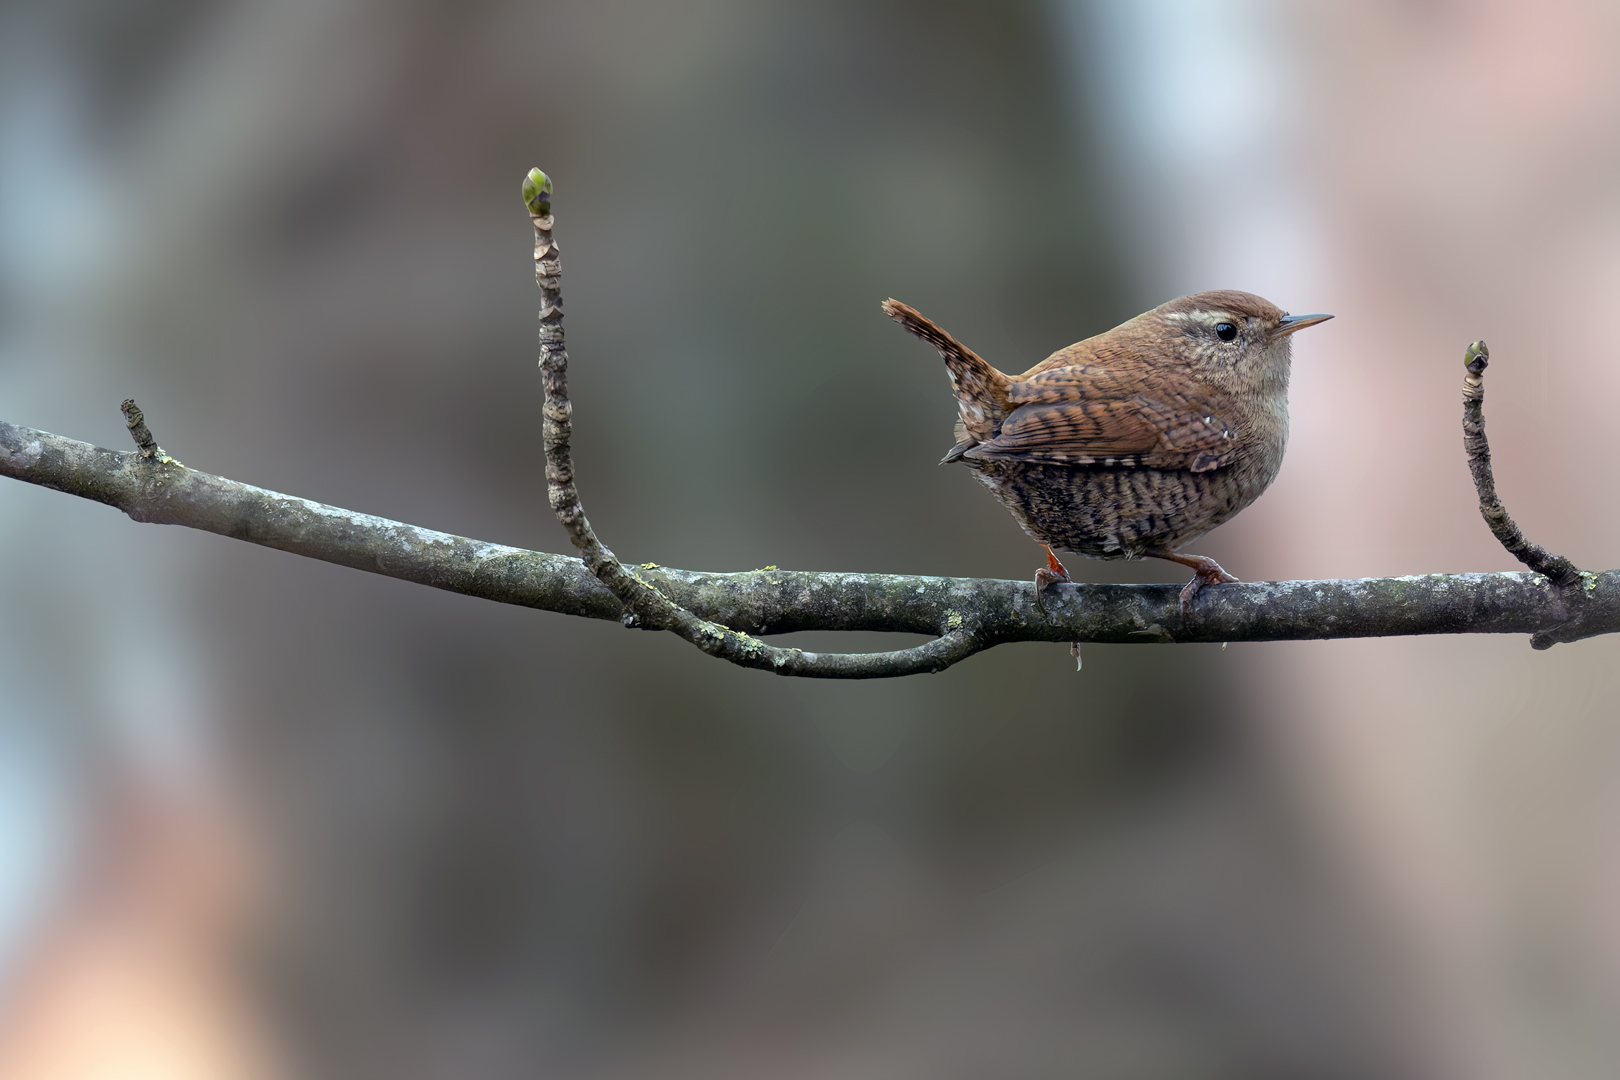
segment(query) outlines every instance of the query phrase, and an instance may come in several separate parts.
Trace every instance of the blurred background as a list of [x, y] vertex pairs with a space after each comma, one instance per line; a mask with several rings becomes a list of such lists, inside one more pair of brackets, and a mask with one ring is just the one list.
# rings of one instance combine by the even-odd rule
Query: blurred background
[[[1109, 0], [462, 3], [361, 0], [15, 0], [0, 6], [0, 417], [124, 449], [120, 399], [135, 396], [164, 446], [194, 468], [487, 541], [567, 551], [543, 494], [530, 233], [517, 188], [532, 164], [555, 177], [581, 493], [600, 534], [623, 558], [705, 570], [782, 567], [1030, 578], [1040, 553], [964, 469], [936, 469], [954, 414], [937, 357], [880, 315], [884, 296], [907, 300], [1011, 371], [1179, 293], [1230, 286], [1339, 318], [1297, 340], [1291, 449], [1279, 481], [1252, 509], [1198, 546], [1246, 580], [1513, 569], [1479, 519], [1459, 440], [1460, 351], [1477, 336], [1493, 345], [1488, 414], [1503, 497], [1533, 538], [1592, 570], [1620, 563], [1608, 404], [1620, 390], [1610, 330], [1620, 269], [1620, 8], [1595, 0]], [[1613, 638], [1533, 652], [1520, 637], [1088, 649], [1079, 675], [1061, 645], [1004, 645], [939, 675], [863, 685], [790, 681], [713, 662], [674, 638], [448, 595], [202, 534], [137, 525], [110, 509], [8, 481], [0, 503], [0, 1075], [3, 1079], [390, 1077], [1612, 1077], [1620, 1059], [1620, 677]], [[1083, 580], [1180, 580], [1168, 564], [1080, 564]], [[895, 647], [888, 636], [797, 635], [821, 648]]]

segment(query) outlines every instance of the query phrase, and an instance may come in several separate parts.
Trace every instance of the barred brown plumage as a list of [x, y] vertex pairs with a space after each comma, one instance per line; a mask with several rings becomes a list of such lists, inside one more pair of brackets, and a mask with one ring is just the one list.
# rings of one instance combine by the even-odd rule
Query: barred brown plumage
[[[1019, 376], [997, 370], [914, 309], [890, 298], [883, 311], [941, 352], [958, 401], [957, 442], [943, 461], [967, 464], [1033, 538], [1046, 545], [1097, 559], [1156, 557], [1186, 565], [1196, 572], [1180, 598], [1184, 615], [1202, 586], [1237, 580], [1210, 559], [1176, 551], [1238, 514], [1266, 489], [1280, 470], [1288, 434], [1287, 397], [1292, 332], [1329, 319], [1328, 314], [1292, 316], [1251, 293], [1223, 289], [1174, 299], [1113, 329], [1060, 350]], [[1050, 551], [1050, 565], [1036, 574], [1037, 589], [1069, 578]]]

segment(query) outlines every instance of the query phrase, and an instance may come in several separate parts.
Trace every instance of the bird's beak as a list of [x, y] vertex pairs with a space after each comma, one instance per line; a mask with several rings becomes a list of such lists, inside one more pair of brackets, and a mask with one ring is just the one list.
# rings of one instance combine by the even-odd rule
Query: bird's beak
[[1272, 333], [1273, 337], [1282, 337], [1293, 333], [1298, 330], [1321, 323], [1334, 317], [1329, 314], [1305, 314], [1301, 315], [1288, 315], [1279, 320], [1277, 326]]

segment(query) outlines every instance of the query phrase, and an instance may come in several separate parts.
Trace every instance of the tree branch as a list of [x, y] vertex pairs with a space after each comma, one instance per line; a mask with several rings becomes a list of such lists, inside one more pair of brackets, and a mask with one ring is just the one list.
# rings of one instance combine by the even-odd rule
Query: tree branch
[[[1591, 574], [1527, 541], [1496, 495], [1482, 413], [1485, 345], [1476, 341], [1465, 354], [1464, 443], [1485, 520], [1505, 548], [1534, 572], [1229, 584], [1202, 594], [1196, 621], [1182, 617], [1178, 585], [1051, 585], [1039, 599], [1031, 582], [899, 575], [787, 572], [702, 573], [645, 565], [628, 569], [595, 537], [573, 481], [558, 246], [552, 238], [551, 182], [537, 169], [523, 183], [535, 235], [536, 280], [542, 292], [541, 365], [546, 395], [543, 414], [549, 502], [583, 559], [487, 543], [313, 502], [186, 468], [158, 445], [133, 399], [122, 406], [137, 451], [121, 453], [0, 420], [0, 474], [113, 506], [140, 522], [180, 525], [461, 594], [583, 617], [619, 620], [625, 627], [672, 631], [708, 653], [738, 665], [806, 677], [872, 678], [940, 671], [984, 648], [1015, 641], [1134, 643], [1265, 641], [1462, 633], [1529, 633], [1536, 649], [1620, 630], [1620, 571]], [[765, 645], [757, 636], [810, 630], [905, 632], [935, 638], [915, 648], [868, 654], [829, 654]]]
[[[898, 653], [880, 653], [828, 666], [825, 655], [786, 648], [804, 659], [769, 671], [825, 677], [857, 678], [942, 669], [984, 647], [1019, 641], [1120, 643], [1233, 642], [1465, 633], [1555, 633], [1561, 642], [1620, 630], [1620, 571], [1582, 575], [1578, 588], [1560, 589], [1541, 575], [1527, 572], [1229, 584], [1202, 596], [1197, 621], [1184, 625], [1178, 612], [1178, 585], [1055, 585], [1045, 593], [1046, 617], [1036, 609], [1030, 581], [762, 570], [739, 573], [702, 573], [647, 565], [638, 575], [681, 607], [718, 627], [737, 628], [739, 637], [811, 630], [928, 633], [978, 623], [978, 634]], [[624, 607], [577, 559], [469, 539], [286, 495], [190, 469], [0, 421], [0, 474], [119, 508], [138, 522], [180, 525], [469, 596], [583, 617], [623, 621]]]

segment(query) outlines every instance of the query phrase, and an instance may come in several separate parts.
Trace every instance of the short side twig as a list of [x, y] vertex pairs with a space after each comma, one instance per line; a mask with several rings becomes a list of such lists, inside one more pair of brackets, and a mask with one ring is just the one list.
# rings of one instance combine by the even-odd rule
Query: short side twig
[[575, 483], [571, 452], [571, 405], [567, 390], [567, 359], [562, 322], [560, 249], [553, 238], [552, 183], [540, 169], [530, 170], [522, 190], [533, 226], [536, 281], [542, 293], [539, 334], [544, 391], [543, 430], [549, 503], [589, 570], [625, 606], [624, 626], [672, 631], [705, 652], [738, 665], [790, 675], [848, 678], [884, 677], [941, 670], [988, 646], [975, 625], [967, 625], [959, 616], [954, 624], [937, 627], [938, 639], [904, 651], [863, 654], [825, 654], [768, 646], [753, 636], [701, 618], [677, 604], [626, 567], [597, 538], [584, 513]]
[[[1508, 552], [1531, 570], [1544, 576], [1563, 591], [1583, 579], [1583, 574], [1569, 559], [1552, 553], [1528, 540], [1506, 510], [1496, 492], [1489, 447], [1484, 428], [1483, 411], [1483, 375], [1489, 360], [1488, 348], [1483, 340], [1471, 344], [1465, 352], [1464, 407], [1463, 426], [1465, 451], [1479, 498], [1481, 514], [1491, 531]], [[1588, 635], [1579, 618], [1573, 618], [1569, 624], [1535, 633], [1530, 640], [1533, 648], [1546, 649], [1561, 641], [1571, 641]]]
[[133, 399], [125, 399], [122, 403], [121, 408], [128, 428], [140, 454], [144, 458], [151, 459], [163, 464], [173, 464], [183, 466], [179, 461], [166, 453], [157, 443], [145, 422], [144, 415]]
[[1483, 375], [1490, 355], [1484, 341], [1475, 341], [1465, 351], [1464, 407], [1463, 428], [1465, 449], [1485, 522], [1507, 551], [1530, 569], [1547, 577], [1559, 586], [1568, 586], [1579, 580], [1580, 572], [1568, 559], [1554, 554], [1527, 540], [1520, 529], [1506, 511], [1496, 492], [1489, 448], [1485, 433], [1483, 415]]

